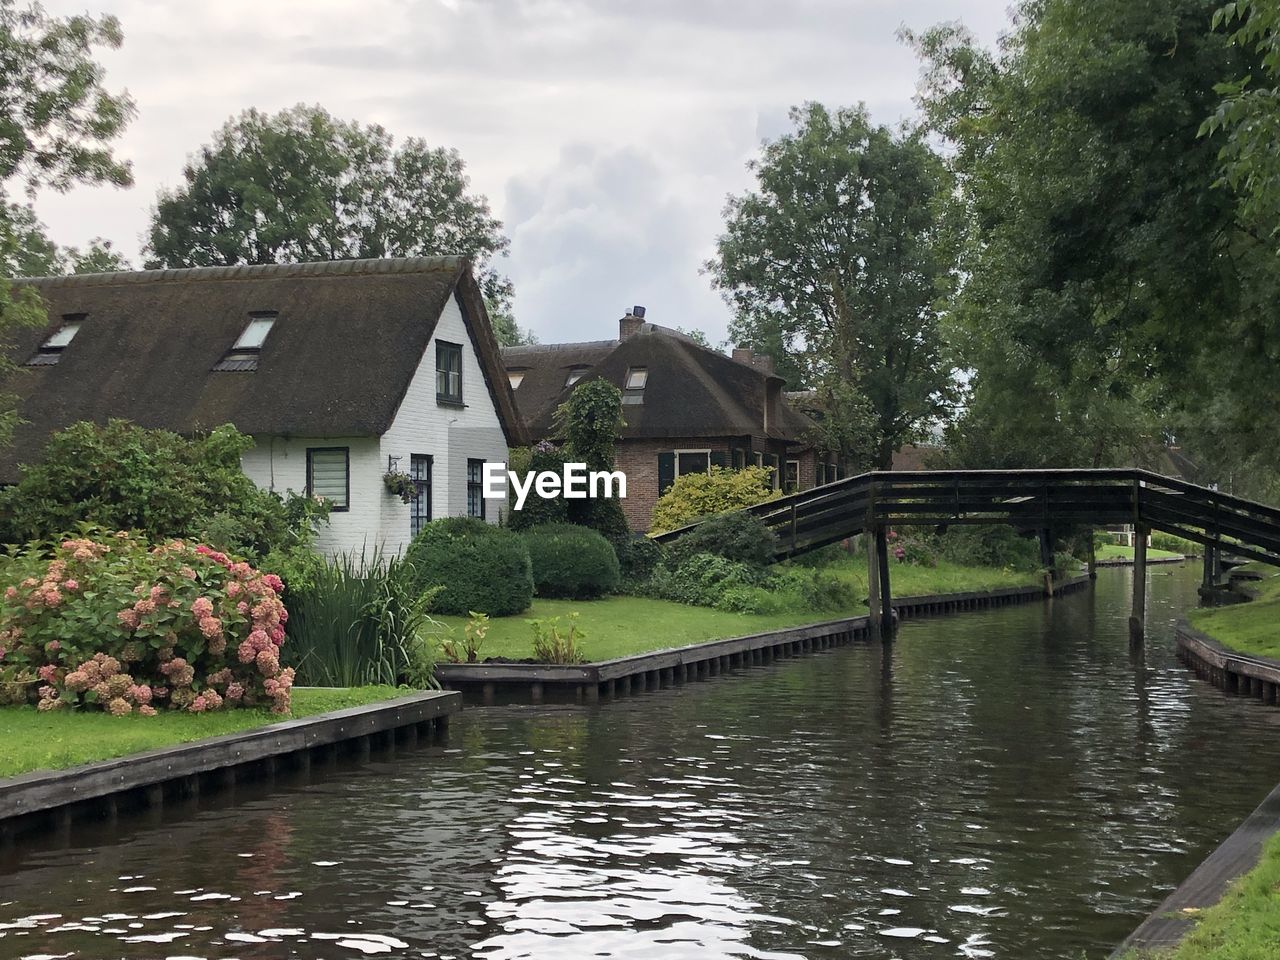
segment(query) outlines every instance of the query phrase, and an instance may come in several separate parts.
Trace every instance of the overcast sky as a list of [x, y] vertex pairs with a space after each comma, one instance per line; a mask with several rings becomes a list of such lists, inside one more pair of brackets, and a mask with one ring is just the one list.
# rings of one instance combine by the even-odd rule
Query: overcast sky
[[397, 139], [414, 136], [461, 151], [475, 191], [486, 194], [512, 242], [510, 257], [499, 265], [515, 282], [517, 320], [545, 342], [612, 337], [627, 306], [644, 304], [654, 322], [705, 330], [716, 343], [725, 337], [730, 313], [698, 269], [713, 250], [725, 196], [751, 184], [745, 165], [765, 140], [787, 130], [787, 108], [808, 99], [834, 106], [864, 101], [877, 121], [892, 124], [910, 114], [919, 65], [894, 35], [902, 24], [918, 29], [943, 20], [961, 20], [990, 44], [1005, 26], [1008, 0], [395, 0], [219, 0], [199, 3], [168, 0], [44, 0], [50, 13], [111, 12], [120, 18], [126, 39], [121, 50], [104, 54], [109, 90], [129, 89], [139, 114], [120, 142], [119, 153], [133, 162], [136, 184], [132, 189], [88, 188], [38, 198], [37, 210], [57, 242], [78, 245], [97, 235], [109, 238], [136, 261], [158, 188], [178, 184], [184, 160], [228, 118], [251, 106], [272, 112], [299, 102], [319, 103], [338, 117], [383, 124]]

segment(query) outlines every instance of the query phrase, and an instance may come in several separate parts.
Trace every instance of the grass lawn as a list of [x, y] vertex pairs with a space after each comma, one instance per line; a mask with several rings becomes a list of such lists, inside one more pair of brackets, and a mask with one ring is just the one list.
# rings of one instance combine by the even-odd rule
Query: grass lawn
[[352, 688], [310, 688], [293, 690], [291, 717], [281, 717], [264, 710], [231, 710], [200, 714], [161, 711], [156, 717], [113, 717], [104, 713], [58, 711], [42, 713], [31, 707], [0, 707], [0, 742], [6, 746], [0, 754], [0, 778], [36, 770], [59, 769], [262, 726], [288, 719], [302, 717], [379, 701], [411, 692], [384, 685]]
[[1280, 659], [1280, 569], [1257, 563], [1252, 563], [1238, 569], [1258, 572], [1264, 579], [1247, 585], [1256, 598], [1248, 603], [1189, 611], [1189, 619], [1192, 625], [1228, 647], [1252, 654]]
[[[579, 613], [586, 655], [590, 660], [605, 660], [649, 651], [762, 632], [773, 629], [867, 613], [865, 602], [844, 611], [808, 611], [770, 615], [746, 615], [646, 598], [615, 596], [593, 601], [538, 600], [523, 614], [493, 620], [479, 656], [523, 659], [532, 657], [532, 630], [525, 620]], [[973, 568], [941, 563], [935, 569], [894, 564], [890, 578], [895, 597], [968, 591], [1038, 584], [1041, 577], [1036, 573], [1021, 573], [989, 568]], [[853, 581], [861, 596], [865, 594], [865, 570], [852, 563], [826, 568]], [[460, 640], [465, 617], [437, 617]]]
[[[1095, 554], [1097, 561], [1127, 560], [1131, 562], [1134, 558], [1134, 548], [1115, 544], [1104, 544], [1097, 547]], [[1147, 560], [1181, 558], [1182, 554], [1158, 549], [1148, 546], [1147, 551]]]
[[1280, 942], [1280, 911], [1276, 904], [1276, 891], [1280, 886], [1280, 836], [1273, 836], [1264, 849], [1259, 865], [1235, 883], [1219, 903], [1200, 914], [1195, 928], [1181, 944], [1171, 951], [1152, 952], [1129, 952], [1124, 960], [1252, 960], [1276, 956], [1276, 944]]
[[[480, 650], [481, 659], [488, 657], [527, 658], [532, 656], [532, 631], [525, 619], [562, 616], [577, 611], [580, 615], [579, 624], [584, 634], [583, 645], [589, 660], [605, 660], [637, 653], [742, 635], [838, 617], [839, 613], [803, 613], [772, 615], [743, 615], [660, 600], [623, 596], [612, 596], [600, 600], [586, 601], [536, 599], [530, 609], [521, 615], [492, 619], [489, 632]], [[460, 639], [466, 617], [437, 617]]]
[[[903, 597], [965, 592], [1037, 585], [1043, 581], [1040, 573], [990, 567], [976, 567], [964, 566], [940, 560], [936, 567], [916, 566], [894, 562], [890, 563], [890, 583], [893, 596]], [[865, 564], [858, 561], [847, 561], [827, 569], [837, 575], [853, 581], [862, 596], [866, 592], [867, 570]]]

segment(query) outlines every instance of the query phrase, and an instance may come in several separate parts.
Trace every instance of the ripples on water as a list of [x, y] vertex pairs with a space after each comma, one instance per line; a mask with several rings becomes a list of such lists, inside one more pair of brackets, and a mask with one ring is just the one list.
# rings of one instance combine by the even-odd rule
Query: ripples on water
[[852, 647], [595, 707], [476, 708], [454, 723], [449, 742], [273, 794], [244, 789], [181, 815], [124, 820], [110, 837], [76, 833], [69, 849], [16, 849], [0, 875], [0, 957], [340, 957], [627, 958], [1101, 957], [1256, 804], [1280, 775], [1274, 744], [1280, 711], [1223, 695], [1192, 678], [1172, 657], [1171, 620], [1194, 599], [1195, 571], [1153, 568], [1149, 648], [1136, 658], [1126, 648], [1128, 571], [1104, 572], [1094, 593], [1036, 605], [906, 624], [887, 658], [879, 645]]

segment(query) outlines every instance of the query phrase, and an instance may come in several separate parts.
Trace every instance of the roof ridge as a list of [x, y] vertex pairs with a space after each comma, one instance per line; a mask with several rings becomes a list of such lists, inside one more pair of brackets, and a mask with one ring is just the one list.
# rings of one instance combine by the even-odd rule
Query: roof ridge
[[502, 351], [504, 356], [521, 352], [530, 353], [547, 353], [587, 348], [593, 348], [616, 347], [622, 342], [618, 340], [599, 340], [595, 341], [565, 342], [542, 344], [522, 344], [503, 346]]
[[41, 287], [82, 286], [104, 286], [129, 283], [147, 283], [195, 280], [244, 280], [266, 278], [277, 279], [322, 276], [359, 276], [421, 273], [445, 268], [460, 269], [469, 259], [462, 255], [440, 255], [434, 256], [387, 258], [372, 258], [205, 267], [173, 268], [81, 274], [15, 279], [16, 283], [37, 285]]

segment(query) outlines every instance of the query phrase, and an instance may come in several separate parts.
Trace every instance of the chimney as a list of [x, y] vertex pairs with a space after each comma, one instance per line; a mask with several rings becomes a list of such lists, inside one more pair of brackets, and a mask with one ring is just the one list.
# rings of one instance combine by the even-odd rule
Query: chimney
[[645, 322], [645, 307], [637, 305], [631, 308], [626, 315], [619, 322], [619, 339], [625, 341], [640, 331]]
[[751, 347], [734, 347], [732, 351], [732, 359], [750, 365], [768, 375], [772, 375], [774, 371], [774, 364], [771, 356], [763, 354], [757, 354]]

